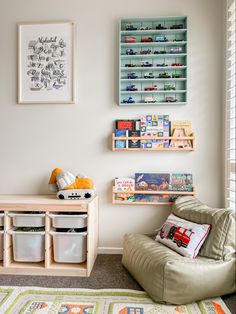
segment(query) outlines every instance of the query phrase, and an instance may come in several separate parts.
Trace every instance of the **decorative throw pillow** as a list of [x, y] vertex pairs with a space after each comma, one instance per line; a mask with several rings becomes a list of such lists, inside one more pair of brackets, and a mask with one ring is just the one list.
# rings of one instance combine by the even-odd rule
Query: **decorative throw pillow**
[[207, 224], [199, 224], [188, 221], [180, 218], [172, 214], [171, 213], [164, 224], [163, 224], [156, 237], [156, 240], [167, 246], [182, 255], [193, 258], [197, 256], [198, 252], [210, 230], [211, 225]]

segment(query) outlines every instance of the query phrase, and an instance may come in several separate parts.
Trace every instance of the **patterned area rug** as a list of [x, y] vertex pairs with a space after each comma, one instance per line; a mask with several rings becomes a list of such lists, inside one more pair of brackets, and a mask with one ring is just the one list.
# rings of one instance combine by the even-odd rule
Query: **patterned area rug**
[[177, 306], [171, 305], [165, 305], [154, 303], [145, 292], [130, 290], [111, 289], [101, 290], [77, 289], [54, 289], [26, 287], [2, 287], [0, 290], [0, 314], [73, 314], [77, 313], [82, 314], [181, 314], [228, 314], [232, 313], [227, 308], [221, 298], [216, 298], [186, 305]]

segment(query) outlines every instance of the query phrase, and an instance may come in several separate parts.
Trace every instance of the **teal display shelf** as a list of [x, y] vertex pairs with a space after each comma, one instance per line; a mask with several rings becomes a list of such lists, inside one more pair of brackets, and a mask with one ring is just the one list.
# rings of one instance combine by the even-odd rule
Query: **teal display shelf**
[[[176, 17], [139, 18], [121, 19], [119, 31], [119, 105], [124, 106], [154, 106], [185, 105], [187, 102], [187, 17], [178, 16]], [[157, 90], [144, 90], [153, 86], [157, 84]], [[130, 91], [130, 85], [134, 85], [135, 91]], [[127, 42], [128, 38], [133, 38], [133, 42]], [[125, 103], [131, 97], [132, 103]], [[153, 102], [150, 102], [151, 98], [153, 98]]]

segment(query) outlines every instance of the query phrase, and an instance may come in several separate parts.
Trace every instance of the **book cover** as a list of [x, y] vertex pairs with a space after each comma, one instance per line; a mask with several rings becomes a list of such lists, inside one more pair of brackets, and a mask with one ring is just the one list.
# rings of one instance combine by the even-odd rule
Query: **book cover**
[[192, 133], [192, 125], [191, 121], [171, 121], [171, 135], [173, 135], [174, 130], [177, 129], [184, 129], [185, 131], [186, 136], [190, 136]]
[[165, 173], [135, 173], [135, 190], [149, 190], [158, 191], [169, 190], [170, 175]]
[[116, 193], [114, 197], [115, 201], [121, 201], [125, 203], [126, 202], [134, 202], [135, 200], [135, 196], [134, 194], [120, 193]]
[[115, 125], [115, 129], [124, 130], [138, 130], [136, 131], [140, 130], [140, 120], [116, 120]]
[[166, 202], [170, 202], [170, 198], [169, 195], [162, 195], [158, 194], [154, 195], [146, 194], [135, 194], [135, 201], [138, 202], [161, 202], [165, 203]]
[[[139, 145], [141, 145], [140, 140], [129, 140], [128, 143], [128, 147], [131, 148], [138, 148], [142, 147]], [[140, 131], [128, 131], [128, 136], [131, 137], [140, 137]]]
[[[126, 140], [115, 140], [115, 148], [126, 148], [128, 147], [127, 142]], [[117, 130], [116, 128], [115, 133], [115, 137], [125, 137], [129, 134], [127, 132], [129, 131], [125, 130]]]
[[[147, 136], [168, 137], [170, 134], [170, 126], [169, 115], [143, 115], [141, 118], [141, 136], [142, 136], [149, 137]], [[165, 147], [165, 148], [169, 147], [169, 140], [157, 140], [153, 139], [151, 140], [143, 140], [141, 143], [141, 147], [144, 148], [161, 148]]]
[[135, 189], [135, 180], [132, 178], [115, 178], [115, 190], [128, 191], [134, 191]]
[[170, 175], [170, 181], [169, 190], [174, 191], [187, 191], [192, 192], [193, 190], [193, 178], [192, 174], [174, 173]]
[[[115, 178], [115, 190], [117, 191], [121, 191], [121, 193], [115, 193], [114, 197], [116, 201], [130, 202], [134, 202], [135, 200], [135, 195], [131, 192], [135, 190], [135, 180], [132, 178]], [[122, 193], [122, 191], [129, 191], [132, 193]]]

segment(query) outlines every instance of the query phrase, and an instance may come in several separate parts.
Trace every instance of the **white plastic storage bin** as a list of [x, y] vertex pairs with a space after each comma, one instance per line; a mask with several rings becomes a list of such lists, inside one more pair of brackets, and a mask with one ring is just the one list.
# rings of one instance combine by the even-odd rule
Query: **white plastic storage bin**
[[87, 226], [87, 214], [76, 215], [56, 214], [49, 214], [49, 218], [50, 216], [52, 219], [52, 224], [54, 228], [83, 228]]
[[40, 262], [44, 260], [45, 258], [45, 231], [31, 232], [17, 231], [13, 229], [8, 231], [9, 234], [12, 234], [13, 240], [13, 257], [15, 261], [24, 262]]
[[45, 214], [40, 214], [22, 213], [9, 213], [8, 215], [13, 218], [13, 226], [16, 227], [44, 227], [45, 225]]
[[51, 231], [50, 233], [53, 237], [54, 258], [55, 262], [62, 263], [81, 263], [85, 261], [86, 260], [87, 248], [87, 232], [59, 232]]
[[4, 213], [0, 213], [0, 227], [3, 227], [4, 225]]
[[0, 261], [4, 260], [3, 259], [3, 255], [4, 241], [4, 231], [2, 230], [0, 230]]

